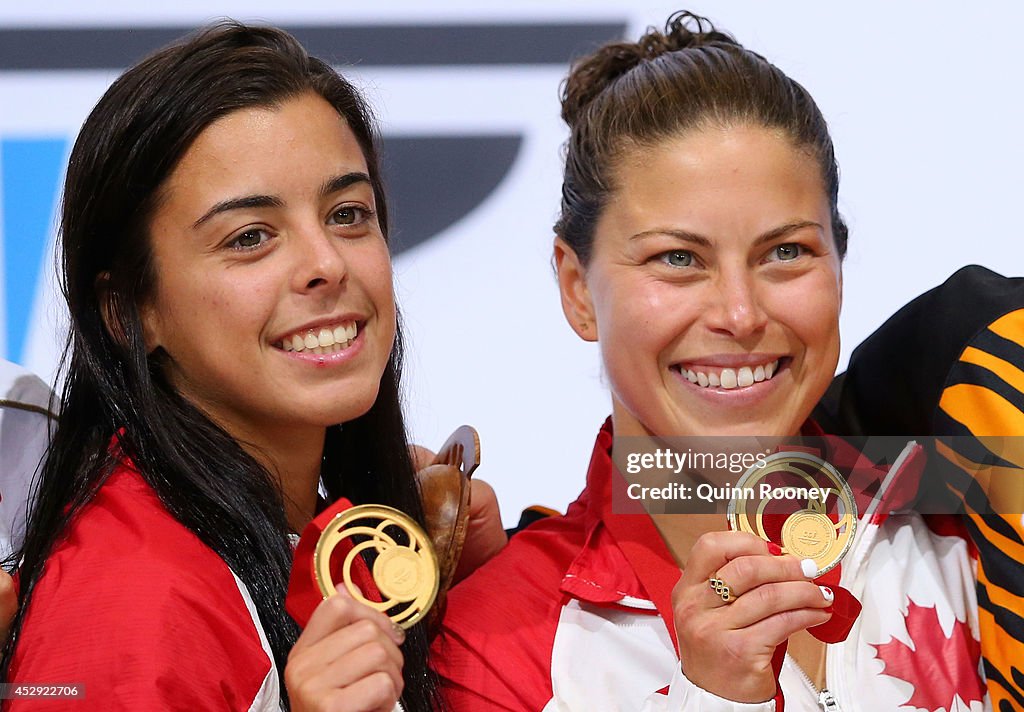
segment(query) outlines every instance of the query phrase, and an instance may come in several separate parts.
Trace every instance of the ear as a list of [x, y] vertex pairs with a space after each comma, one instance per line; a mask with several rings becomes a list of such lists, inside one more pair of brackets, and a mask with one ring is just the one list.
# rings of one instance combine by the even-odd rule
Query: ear
[[838, 285], [839, 289], [839, 313], [841, 314], [842, 310], [843, 298], [843, 275], [842, 266], [840, 266], [839, 275], [839, 281]]
[[554, 261], [558, 279], [563, 311], [570, 325], [580, 338], [593, 342], [598, 340], [598, 332], [592, 300], [586, 280], [586, 271], [574, 250], [560, 238], [554, 240]]
[[[111, 288], [110, 272], [104, 271], [97, 276], [94, 285], [104, 325], [113, 341], [126, 350], [129, 348], [129, 339], [124, 330], [124, 321], [120, 313], [119, 304]], [[140, 307], [139, 314], [143, 330], [144, 341], [147, 355], [159, 346], [152, 310], [147, 307]]]

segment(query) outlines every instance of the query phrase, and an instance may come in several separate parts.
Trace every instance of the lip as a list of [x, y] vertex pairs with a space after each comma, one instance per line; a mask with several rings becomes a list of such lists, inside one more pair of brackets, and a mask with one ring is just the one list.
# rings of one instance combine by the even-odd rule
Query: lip
[[[340, 365], [352, 360], [361, 352], [364, 344], [364, 323], [358, 322], [358, 331], [356, 337], [348, 347], [340, 351], [324, 354], [315, 354], [308, 351], [288, 351], [273, 346], [274, 351], [293, 360], [321, 367]], [[332, 322], [321, 322], [322, 327]]]

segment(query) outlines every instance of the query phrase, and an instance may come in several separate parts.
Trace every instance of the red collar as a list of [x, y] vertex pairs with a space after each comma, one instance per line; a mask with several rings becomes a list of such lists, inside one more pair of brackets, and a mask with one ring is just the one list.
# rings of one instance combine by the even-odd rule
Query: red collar
[[611, 454], [613, 439], [610, 417], [602, 427], [595, 444], [587, 476], [587, 496], [585, 501], [586, 543], [569, 567], [563, 580], [561, 590], [574, 598], [599, 605], [619, 604], [632, 608], [644, 608], [644, 601], [652, 602], [667, 625], [674, 644], [675, 636], [671, 603], [671, 592], [679, 577], [680, 570], [650, 517], [639, 506], [636, 513], [618, 513], [612, 511], [613, 478], [623, 477], [613, 465]]

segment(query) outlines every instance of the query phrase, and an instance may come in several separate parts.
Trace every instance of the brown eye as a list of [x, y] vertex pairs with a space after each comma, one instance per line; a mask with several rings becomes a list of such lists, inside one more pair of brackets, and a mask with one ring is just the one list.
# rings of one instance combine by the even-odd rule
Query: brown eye
[[332, 213], [330, 222], [339, 225], [354, 225], [365, 220], [367, 211], [361, 208], [354, 206], [343, 206]]
[[229, 243], [230, 247], [241, 250], [251, 250], [259, 247], [271, 237], [266, 230], [253, 228], [246, 230], [240, 234]]

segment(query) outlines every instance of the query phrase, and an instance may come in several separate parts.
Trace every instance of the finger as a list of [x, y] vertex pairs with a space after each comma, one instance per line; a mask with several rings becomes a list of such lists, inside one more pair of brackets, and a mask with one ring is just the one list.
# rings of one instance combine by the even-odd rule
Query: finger
[[377, 640], [356, 647], [324, 667], [318, 676], [322, 682], [324, 688], [348, 687], [365, 678], [379, 672], [384, 672], [390, 676], [396, 689], [400, 689], [402, 682], [402, 668], [404, 661], [400, 650], [390, 641]]
[[361, 620], [353, 623], [346, 627], [331, 634], [309, 649], [310, 655], [316, 655], [320, 661], [329, 661], [339, 660], [356, 650], [379, 643], [382, 650], [387, 653], [392, 663], [401, 668], [403, 658], [400, 649], [391, 638], [387, 637], [376, 625], [369, 621]]
[[396, 687], [392, 678], [384, 673], [375, 673], [345, 688], [331, 692], [327, 698], [328, 702], [324, 708], [329, 712], [391, 712], [399, 699], [403, 688], [400, 684]]
[[453, 581], [458, 582], [496, 554], [507, 544], [508, 538], [502, 524], [498, 501], [493, 489], [489, 484], [481, 480], [470, 480], [470, 505], [465, 542]]
[[359, 620], [371, 621], [390, 638], [400, 645], [404, 640], [404, 632], [383, 614], [356, 600], [342, 588], [337, 593], [324, 600], [318, 605], [294, 647], [301, 649], [314, 644], [331, 634]]
[[4, 640], [9, 632], [10, 627], [17, 610], [17, 592], [12, 577], [5, 571], [0, 570], [0, 640]]
[[826, 612], [831, 607], [833, 598], [831, 590], [806, 581], [787, 581], [761, 585], [740, 596], [725, 613], [730, 628], [737, 629], [748, 628], [781, 613], [801, 610]]
[[290, 653], [285, 671], [285, 680], [290, 694], [306, 700], [318, 700], [332, 690], [351, 684], [373, 672], [386, 671], [400, 681], [403, 657], [397, 645], [389, 638], [371, 621], [363, 619], [355, 621], [311, 645], [301, 648], [295, 646]]
[[768, 544], [757, 536], [745, 532], [731, 531], [717, 531], [703, 534], [697, 540], [691, 550], [683, 571], [683, 580], [690, 584], [700, 583], [704, 586], [708, 579], [733, 559], [743, 556], [761, 555], [770, 554]]
[[470, 494], [469, 517], [471, 521], [500, 522], [500, 510], [496, 494], [492, 486], [484, 480], [475, 479], [470, 481]]
[[414, 444], [409, 444], [409, 451], [413, 464], [414, 470], [418, 471], [432, 464], [436, 456], [434, 452], [425, 447]]
[[817, 564], [811, 559], [799, 559], [794, 556], [762, 556], [741, 556], [731, 560], [716, 571], [711, 577], [720, 580], [729, 586], [733, 599], [764, 584], [788, 581], [809, 581], [818, 575]]
[[768, 617], [743, 630], [743, 634], [757, 640], [765, 641], [766, 645], [772, 648], [777, 646], [794, 634], [799, 631], [808, 629], [826, 622], [832, 617], [832, 611], [827, 609], [804, 608], [799, 609], [783, 611]]

